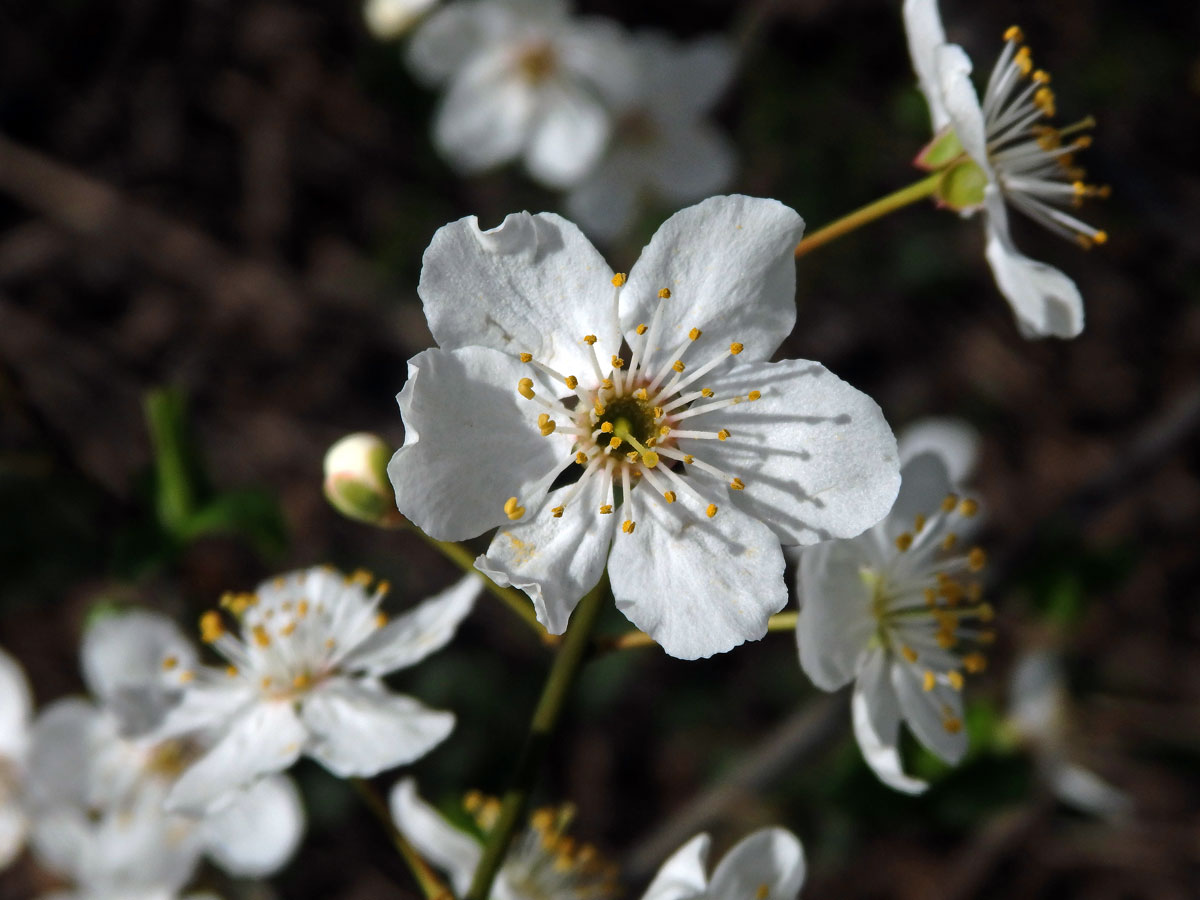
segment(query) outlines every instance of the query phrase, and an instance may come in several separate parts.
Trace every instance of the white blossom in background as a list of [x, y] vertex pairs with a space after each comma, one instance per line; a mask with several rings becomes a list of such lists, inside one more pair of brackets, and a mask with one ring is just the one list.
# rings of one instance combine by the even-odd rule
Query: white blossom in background
[[874, 528], [855, 539], [826, 542], [803, 550], [798, 568], [798, 591], [801, 605], [797, 631], [800, 664], [817, 687], [832, 692], [853, 680], [852, 715], [855, 734], [867, 763], [886, 784], [903, 792], [921, 793], [928, 785], [904, 774], [897, 746], [902, 720], [927, 749], [953, 765], [961, 759], [967, 747], [962, 696], [964, 673], [982, 672], [986, 663], [981, 648], [993, 641], [991, 607], [981, 601], [981, 585], [976, 576], [986, 563], [983, 550], [967, 544], [978, 509], [977, 502], [956, 495], [942, 459], [936, 454], [922, 453], [905, 462], [899, 495], [890, 514]]
[[801, 842], [790, 832], [781, 828], [765, 828], [748, 835], [727, 852], [709, 878], [706, 871], [710, 840], [707, 834], [697, 835], [675, 852], [663, 865], [647, 889], [641, 900], [796, 900], [806, 874], [805, 858]]
[[906, 425], [897, 435], [899, 457], [902, 464], [923, 453], [932, 453], [939, 457], [945, 466], [950, 483], [956, 490], [964, 486], [973, 474], [979, 457], [981, 440], [978, 431], [964, 420], [951, 417], [925, 417]]
[[[490, 900], [608, 900], [619, 895], [615, 867], [603, 861], [591, 845], [579, 844], [566, 833], [574, 813], [570, 806], [541, 808], [532, 814], [528, 827], [516, 834], [493, 883]], [[411, 778], [395, 784], [389, 799], [394, 824], [423, 858], [447, 875], [456, 896], [465, 895], [484, 850], [478, 838], [452, 825], [434, 808], [421, 799]], [[492, 829], [499, 814], [499, 801], [473, 792], [467, 796], [465, 805], [485, 834]]]
[[22, 785], [30, 737], [30, 725], [33, 703], [28, 682], [18, 663], [7, 653], [0, 649], [0, 872], [12, 862], [24, 847], [28, 824], [22, 796]]
[[377, 39], [383, 41], [393, 40], [403, 36], [427, 13], [437, 4], [438, 0], [366, 0], [363, 9], [364, 20], [369, 31]]
[[[164, 670], [163, 660], [170, 660], [170, 668], [194, 665], [195, 651], [169, 618], [155, 613], [140, 611], [105, 617], [90, 626], [84, 636], [81, 655], [85, 682], [97, 701], [71, 697], [48, 706], [35, 722], [28, 785], [39, 856], [84, 889], [103, 893], [110, 882], [129, 890], [144, 873], [146, 889], [174, 890], [187, 882], [202, 856], [207, 856], [232, 875], [258, 877], [278, 871], [292, 855], [303, 833], [304, 817], [298, 793], [288, 778], [279, 775], [246, 789], [229, 791], [219, 811], [198, 817], [165, 812], [164, 801], [184, 768], [206, 751], [211, 736], [200, 733], [184, 738], [161, 738], [151, 733], [180, 701], [183, 693]], [[116, 843], [129, 844], [116, 853], [112, 848]]]
[[884, 515], [898, 487], [895, 440], [876, 403], [812, 361], [767, 362], [795, 322], [793, 249], [803, 229], [798, 214], [775, 201], [736, 196], [713, 198], [675, 214], [660, 228], [629, 275], [615, 274], [575, 225], [553, 214], [514, 214], [488, 232], [472, 216], [441, 228], [426, 251], [418, 290], [437, 346], [409, 360], [409, 379], [398, 397], [407, 439], [388, 467], [400, 511], [436, 539], [461, 540], [501, 526], [476, 566], [500, 584], [517, 586], [531, 596], [539, 620], [552, 633], [562, 633], [578, 600], [608, 571], [616, 607], [674, 657], [706, 657], [763, 636], [769, 616], [787, 604], [780, 544], [810, 544], [828, 537], [856, 535]]
[[168, 795], [168, 807], [183, 811], [204, 811], [218, 807], [228, 791], [289, 767], [302, 755], [310, 756], [339, 777], [367, 777], [420, 758], [448, 736], [454, 725], [453, 713], [430, 710], [413, 698], [388, 690], [381, 677], [417, 663], [449, 642], [472, 607], [483, 580], [474, 574], [389, 622], [380, 607], [389, 587], [384, 582], [370, 590], [371, 577], [363, 572], [347, 577], [333, 569], [316, 567], [267, 580], [252, 594], [229, 594], [221, 601], [226, 615], [212, 609], [200, 619], [201, 637], [229, 662], [226, 669], [187, 666], [169, 657], [162, 662], [187, 691], [156, 732], [160, 738], [206, 733], [214, 735], [210, 748], [182, 773]]
[[629, 42], [638, 68], [637, 91], [615, 114], [614, 128], [603, 159], [566, 197], [566, 213], [593, 237], [610, 242], [629, 228], [644, 200], [653, 199], [673, 208], [714, 195], [730, 185], [737, 164], [732, 144], [706, 117], [727, 88], [735, 69], [736, 57], [727, 39], [713, 35], [682, 43], [661, 32], [645, 31], [634, 34]]
[[433, 139], [440, 153], [462, 173], [480, 172], [520, 158], [533, 178], [551, 188], [567, 188], [587, 174], [599, 159], [612, 128], [608, 108], [633, 91], [635, 66], [622, 31], [609, 20], [573, 17], [562, 0], [460, 0], [442, 7], [428, 18], [415, 33], [409, 46], [408, 63], [416, 76], [431, 86], [445, 86], [445, 93], [435, 117]]
[[1134, 808], [1130, 797], [1092, 772], [1072, 761], [1072, 731], [1070, 698], [1059, 656], [1048, 650], [1026, 652], [1017, 661], [1010, 680], [1008, 723], [1020, 739], [1031, 748], [1040, 777], [1063, 803], [1083, 812], [1112, 819], [1128, 815]]
[[1034, 67], [1020, 28], [1012, 27], [1005, 34], [1006, 45], [993, 69], [981, 100], [969, 78], [973, 65], [961, 47], [947, 43], [936, 0], [904, 0], [904, 18], [913, 65], [930, 109], [935, 138], [917, 161], [931, 168], [947, 168], [949, 180], [942, 192], [943, 199], [965, 214], [985, 211], [986, 255], [1000, 289], [1011, 305], [1025, 337], [1076, 337], [1084, 325], [1083, 301], [1074, 283], [1057, 269], [1020, 254], [1010, 236], [1006, 204], [1012, 206], [1045, 227], [1088, 248], [1108, 240], [1105, 232], [1088, 225], [1066, 210], [1091, 197], [1108, 195], [1108, 188], [1088, 184], [1074, 154], [1090, 145], [1091, 137], [1081, 133], [1094, 126], [1091, 117], [1061, 128], [1049, 123], [1057, 111], [1048, 73]]

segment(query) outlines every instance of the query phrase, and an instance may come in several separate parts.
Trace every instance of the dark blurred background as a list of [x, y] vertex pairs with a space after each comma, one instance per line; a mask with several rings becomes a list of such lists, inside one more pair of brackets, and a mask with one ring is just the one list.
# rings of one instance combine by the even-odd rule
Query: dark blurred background
[[[982, 227], [921, 203], [800, 261], [798, 325], [780, 355], [817, 359], [878, 400], [896, 429], [929, 414], [963, 416], [983, 433], [976, 489], [989, 510], [987, 536], [1000, 635], [990, 671], [971, 686], [972, 755], [953, 771], [912, 750], [914, 767], [937, 782], [924, 798], [904, 798], [875, 782], [849, 735], [847, 697], [817, 695], [799, 672], [792, 638], [779, 634], [711, 661], [680, 663], [651, 648], [610, 656], [591, 666], [552, 753], [539, 797], [578, 804], [576, 832], [628, 867], [631, 896], [689, 829], [710, 828], [721, 848], [754, 827], [780, 822], [803, 837], [811, 862], [805, 898], [1192, 898], [1200, 888], [1200, 556], [1200, 172], [1200, 8], [1191, 3], [944, 1], [946, 28], [987, 74], [1009, 24], [1022, 24], [1039, 65], [1051, 70], [1062, 118], [1097, 115], [1096, 142], [1085, 158], [1092, 180], [1113, 185], [1112, 200], [1083, 210], [1111, 239], [1091, 253], [1018, 221], [1018, 245], [1074, 277], [1086, 299], [1087, 329], [1075, 342], [1025, 342], [982, 259]], [[25, 664], [41, 704], [81, 689], [76, 650], [82, 625], [98, 605], [142, 604], [171, 613], [186, 626], [225, 589], [250, 589], [262, 576], [318, 562], [367, 567], [392, 581], [398, 607], [449, 584], [455, 570], [412, 534], [379, 532], [338, 517], [320, 496], [324, 448], [347, 431], [376, 430], [397, 445], [404, 439], [394, 400], [411, 356], [431, 343], [415, 291], [423, 249], [438, 226], [473, 212], [489, 227], [513, 210], [561, 210], [560, 197], [535, 187], [515, 168], [463, 180], [434, 154], [428, 132], [437, 97], [414, 84], [395, 45], [368, 36], [356, 2], [4, 0], [0, 17], [0, 642]], [[928, 117], [911, 75], [897, 2], [805, 0], [734, 4], [705, 0], [580, 0], [580, 10], [689, 37], [716, 31], [749, 35], [743, 67], [717, 114], [741, 154], [737, 191], [784, 200], [816, 227], [918, 177], [909, 162], [928, 137]], [[501, 791], [549, 660], [548, 652], [501, 606], [485, 596], [457, 642], [397, 683], [433, 705], [456, 709], [461, 724], [446, 745], [414, 768], [424, 793], [450, 810], [467, 787]], [[1130, 795], [1135, 812], [1116, 825], [1068, 810], [1047, 794], [1030, 755], [1005, 737], [1006, 675], [1015, 657], [1040, 646], [1062, 652], [1073, 699], [1076, 758]], [[401, 898], [417, 893], [382, 832], [350, 791], [315, 766], [300, 767], [311, 827], [297, 860], [270, 884], [280, 898]], [[144, 397], [162, 387], [187, 400], [175, 413], [202, 490], [224, 510], [202, 535], [184, 541], [164, 526]], [[51, 884], [28, 858], [0, 877], [0, 898], [28, 898]], [[653, 209], [608, 259], [622, 271], [670, 210]], [[231, 898], [270, 896], [206, 870], [201, 882]]]

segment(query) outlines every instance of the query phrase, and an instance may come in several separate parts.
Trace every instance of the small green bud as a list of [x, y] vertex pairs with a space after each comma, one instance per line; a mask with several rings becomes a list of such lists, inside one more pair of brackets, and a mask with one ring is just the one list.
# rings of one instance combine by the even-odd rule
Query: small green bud
[[355, 433], [340, 439], [327, 452], [324, 461], [324, 494], [333, 507], [347, 517], [381, 527], [395, 527], [403, 520], [395, 506], [394, 495], [387, 476], [387, 465], [393, 452], [391, 447], [376, 435], [368, 433]]
[[940, 204], [958, 212], [976, 209], [984, 204], [984, 194], [988, 181], [987, 175], [979, 165], [964, 155], [963, 159], [946, 169], [934, 196]]

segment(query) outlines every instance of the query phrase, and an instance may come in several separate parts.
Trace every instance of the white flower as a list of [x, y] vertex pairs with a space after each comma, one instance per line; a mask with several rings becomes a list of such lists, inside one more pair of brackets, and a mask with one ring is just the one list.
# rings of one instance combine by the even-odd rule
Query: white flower
[[[571, 806], [541, 808], [532, 814], [528, 828], [516, 834], [492, 885], [490, 900], [607, 900], [618, 895], [614, 867], [605, 863], [590, 845], [579, 845], [565, 833], [574, 814]], [[411, 778], [395, 784], [389, 801], [395, 825], [424, 859], [447, 874], [455, 896], [462, 896], [468, 889], [483, 852], [482, 841], [447, 822], [439, 812], [421, 799]], [[499, 801], [473, 792], [467, 795], [466, 805], [485, 834], [494, 826], [500, 808]]]
[[[134, 838], [158, 830], [169, 836], [171, 871], [182, 873], [170, 883], [185, 884], [201, 855], [207, 855], [234, 876], [262, 876], [280, 869], [292, 855], [303, 832], [303, 813], [297, 791], [288, 778], [276, 776], [245, 790], [231, 792], [220, 811], [200, 818], [166, 813], [162, 804], [183, 769], [206, 750], [210, 736], [200, 733], [188, 739], [162, 738], [146, 733], [160, 723], [180, 699], [181, 691], [166, 681], [162, 660], [170, 658], [172, 667], [194, 664], [195, 651], [170, 620], [156, 613], [137, 611], [100, 619], [85, 632], [81, 654], [85, 681], [99, 703], [77, 698], [58, 701], [46, 709], [35, 723], [29, 775], [30, 804], [43, 833], [42, 850], [64, 834], [89, 846], [98, 841], [100, 847], [130, 831]], [[78, 870], [50, 861], [86, 888], [113, 876], [100, 848], [98, 862], [79, 862]], [[162, 851], [157, 838], [146, 845], [151, 856]], [[131, 855], [126, 868], [137, 871], [136, 859]], [[128, 829], [122, 820], [135, 820]]]
[[950, 483], [957, 488], [965, 484], [974, 471], [979, 453], [980, 435], [970, 424], [960, 419], [949, 417], [927, 417], [916, 421], [903, 428], [897, 435], [899, 456], [902, 465], [911, 459], [923, 453], [932, 453], [938, 456], [945, 466]]
[[729, 140], [704, 118], [724, 92], [734, 72], [735, 56], [727, 40], [713, 35], [682, 44], [663, 33], [646, 31], [635, 34], [629, 42], [640, 73], [637, 93], [615, 111], [616, 120], [605, 156], [588, 176], [566, 196], [567, 213], [597, 239], [612, 240], [630, 226], [646, 193], [674, 208], [709, 196], [727, 187], [734, 173], [735, 157]]
[[522, 157], [531, 176], [550, 187], [561, 188], [573, 184], [589, 172], [602, 153], [611, 125], [606, 106], [632, 90], [633, 63], [618, 27], [601, 19], [572, 19], [563, 0], [463, 0], [436, 11], [414, 34], [407, 59], [415, 74], [431, 85], [449, 84], [434, 123], [434, 140], [441, 154], [465, 173], [482, 171]]
[[[1048, 124], [1056, 109], [1047, 73], [1034, 68], [1020, 29], [1014, 27], [1005, 32], [1006, 45], [992, 72], [981, 102], [970, 80], [971, 62], [961, 47], [947, 43], [935, 0], [904, 0], [904, 16], [911, 56], [937, 135], [919, 160], [932, 168], [947, 167], [950, 175], [944, 192], [959, 199], [954, 205], [967, 213], [982, 208], [986, 211], [987, 257], [999, 287], [1014, 310], [1023, 335], [1071, 338], [1082, 332], [1084, 315], [1081, 296], [1073, 282], [1057, 269], [1021, 255], [1010, 238], [1006, 202], [1054, 232], [1088, 247], [1107, 241], [1107, 234], [1086, 224], [1065, 210], [1087, 197], [1108, 195], [1108, 188], [1086, 184], [1073, 155], [1090, 144], [1091, 138], [1078, 133], [1093, 126], [1090, 118], [1062, 128]], [[964, 152], [973, 165], [951, 165]]]
[[1033, 749], [1039, 773], [1055, 795], [1063, 802], [1083, 812], [1110, 818], [1118, 818], [1129, 813], [1132, 808], [1131, 798], [1092, 772], [1071, 761], [1072, 744], [1070, 700], [1060, 658], [1049, 650], [1027, 652], [1019, 658], [1013, 670], [1010, 683], [1009, 722], [1019, 737]]
[[575, 226], [554, 214], [513, 214], [499, 228], [481, 232], [473, 216], [441, 228], [426, 251], [419, 290], [438, 347], [410, 359], [408, 382], [398, 397], [407, 439], [388, 467], [400, 511], [437, 539], [460, 540], [502, 525], [477, 567], [498, 582], [525, 589], [549, 632], [562, 634], [576, 602], [608, 572], [618, 609], [675, 657], [696, 659], [763, 636], [769, 616], [787, 603], [780, 543], [799, 544], [858, 533], [878, 520], [894, 498], [898, 477], [894, 439], [876, 403], [811, 361], [766, 362], [795, 323], [793, 250], [803, 226], [794, 211], [774, 201], [735, 196], [714, 198], [676, 214], [661, 227], [627, 278], [615, 274]]
[[385, 41], [402, 37], [424, 15], [435, 6], [438, 0], [366, 0], [363, 10], [364, 19], [368, 29], [375, 38]]
[[27, 680], [19, 665], [9, 654], [0, 649], [0, 870], [6, 868], [16, 857], [24, 846], [28, 823], [21, 797], [22, 783], [28, 749], [32, 698]]
[[801, 666], [818, 687], [832, 692], [854, 679], [852, 714], [855, 733], [866, 761], [889, 787], [919, 794], [928, 785], [904, 774], [897, 747], [902, 719], [929, 750], [952, 764], [959, 762], [968, 745], [962, 719], [963, 672], [982, 672], [986, 660], [976, 646], [990, 643], [994, 635], [985, 627], [993, 615], [990, 605], [980, 602], [981, 585], [974, 577], [986, 562], [981, 548], [965, 549], [965, 539], [978, 509], [976, 502], [953, 494], [945, 466], [937, 455], [926, 453], [913, 457], [903, 467], [901, 489], [891, 513], [872, 530], [854, 539], [828, 542], [803, 550], [798, 571], [798, 591], [801, 601], [797, 635]]
[[169, 807], [182, 810], [211, 810], [231, 788], [253, 783], [265, 775], [286, 769], [304, 753], [340, 777], [367, 776], [418, 759], [447, 737], [455, 724], [452, 713], [430, 710], [411, 697], [390, 692], [381, 677], [418, 662], [447, 643], [473, 605], [482, 580], [472, 575], [389, 623], [378, 608], [388, 589], [386, 583], [369, 592], [370, 576], [360, 572], [348, 578], [331, 569], [317, 567], [265, 581], [254, 594], [226, 595], [221, 604], [237, 621], [239, 634], [228, 631], [222, 614], [211, 610], [201, 618], [202, 638], [229, 661], [228, 669], [186, 668], [170, 657], [163, 662], [188, 689], [179, 706], [172, 710], [157, 733], [164, 738], [212, 729], [219, 733], [210, 749], [181, 775], [168, 796]]
[[709, 879], [705, 872], [710, 843], [708, 834], [697, 835], [685, 844], [666, 861], [649, 886], [641, 900], [796, 900], [805, 877], [805, 859], [801, 842], [790, 832], [781, 828], [765, 828], [747, 836], [727, 852]]

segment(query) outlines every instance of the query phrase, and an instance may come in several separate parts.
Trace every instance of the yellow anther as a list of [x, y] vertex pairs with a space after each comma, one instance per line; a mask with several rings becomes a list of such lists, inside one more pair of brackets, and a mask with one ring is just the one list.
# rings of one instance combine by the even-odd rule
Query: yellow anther
[[622, 525], [622, 531], [627, 534], [633, 533], [635, 526], [635, 522], [631, 520], [625, 520]]
[[519, 380], [517, 388], [519, 394], [520, 394], [527, 399], [532, 399], [535, 395], [533, 389], [533, 382], [531, 378], [525, 377]]
[[982, 597], [983, 587], [981, 583], [977, 582], [973, 582], [967, 585], [966, 594], [967, 598], [973, 603], [978, 603]]
[[921, 687], [927, 691], [932, 691], [937, 685], [937, 676], [935, 675], [926, 668], [924, 675], [921, 680]]
[[641, 454], [641, 460], [643, 464], [650, 468], [656, 467], [659, 463], [660, 459], [658, 453], [650, 450]]
[[1016, 53], [1014, 57], [1014, 63], [1020, 70], [1023, 75], [1028, 75], [1032, 69], [1033, 64], [1030, 49], [1026, 46], [1022, 46]]
[[611, 390], [613, 387], [613, 383], [610, 379], [606, 378], [601, 380], [601, 387], [605, 390]]
[[[376, 590], [378, 594], [382, 596], [386, 595], [390, 592], [391, 588], [390, 582], [386, 580], [381, 580], [377, 586]], [[307, 603], [301, 604], [304, 608], [302, 615], [307, 613]]]
[[951, 551], [956, 544], [958, 540], [957, 534], [953, 532], [949, 532], [945, 536], [941, 544], [942, 550], [945, 551]]
[[1022, 29], [1015, 25], [1008, 27], [1004, 33], [1004, 38], [1005, 40], [1019, 43], [1023, 41], [1024, 37]]
[[614, 369], [621, 369], [624, 365], [624, 360], [620, 357], [614, 354], [611, 359], [611, 364]]
[[601, 433], [610, 434], [614, 431], [614, 425], [610, 422], [603, 422], [600, 428]]
[[481, 809], [484, 803], [484, 797], [482, 793], [477, 790], [471, 790], [464, 796], [463, 805], [465, 810], [473, 815]]
[[980, 621], [985, 623], [993, 621], [995, 615], [994, 608], [989, 604], [985, 603], [980, 605], [976, 610], [976, 614]]
[[577, 389], [578, 383], [578, 379], [572, 375], [567, 375], [564, 380], [566, 385], [568, 389], [573, 390]]
[[666, 436], [670, 434], [672, 430], [670, 425], [665, 424], [659, 427], [659, 435]]
[[946, 732], [950, 734], [956, 734], [960, 732], [962, 728], [962, 723], [960, 719], [954, 716], [949, 716], [943, 720], [943, 726]]
[[902, 645], [900, 649], [902, 655], [907, 662], [914, 663], [918, 661], [918, 654], [914, 649], [907, 645]]
[[690, 454], [685, 454], [682, 461], [688, 465], [694, 463], [694, 457]]
[[386, 613], [382, 611], [376, 613], [374, 620], [375, 628], [382, 628], [388, 623], [388, 617]]
[[219, 639], [226, 631], [219, 613], [211, 610], [204, 613], [200, 619], [200, 629], [202, 641], [206, 643], [212, 643]]
[[1102, 230], [1099, 230], [1091, 237], [1095, 244], [1105, 244], [1108, 240], [1108, 236], [1106, 232]]
[[653, 414], [655, 419], [662, 418], [665, 413], [664, 409], [660, 406], [656, 406], [653, 410]]
[[676, 360], [672, 366], [673, 370], [677, 372], [677, 373], [681, 373], [685, 370], [685, 366], [682, 360]]
[[189, 683], [195, 680], [196, 675], [194, 671], [187, 670], [180, 673], [178, 677], [181, 683]]
[[605, 414], [606, 408], [597, 398], [594, 402], [593, 410], [597, 416], [602, 416]]
[[694, 327], [689, 331], [689, 339], [694, 341], [700, 338], [703, 332], [699, 329]]
[[586, 453], [580, 451], [576, 453], [575, 460], [576, 465], [584, 466], [588, 464], [588, 457]]
[[647, 330], [647, 324], [642, 323], [637, 326], [635, 330], [636, 334], [640, 335], [644, 335]]
[[622, 273], [615, 273], [610, 282], [616, 287], [622, 287], [626, 282], [626, 274]]
[[702, 396], [706, 398], [712, 398], [715, 393], [712, 389], [708, 388], [702, 388], [701, 391]]
[[269, 676], [265, 676], [260, 680], [260, 685], [261, 689], [266, 690], [270, 689], [272, 685], [272, 680]]
[[553, 420], [548, 420], [546, 423], [540, 426], [540, 431], [543, 436], [548, 436], [556, 431], [556, 422]]
[[356, 584], [362, 587], [366, 587], [371, 584], [371, 579], [375, 577], [365, 569], [355, 569], [345, 581], [349, 584]]
[[640, 454], [636, 451], [628, 451], [625, 455], [626, 460], [631, 463], [637, 462]]
[[162, 664], [163, 670], [170, 671], [176, 668], [180, 664], [177, 656], [169, 655], [163, 659]]
[[719, 440], [723, 441], [729, 438], [731, 434], [727, 429], [722, 429], [716, 434]]
[[312, 681], [310, 675], [302, 673], [295, 676], [292, 683], [293, 687], [298, 690], [306, 689], [311, 686]]
[[296, 628], [296, 622], [289, 622], [280, 629], [280, 636], [285, 637], [290, 637], [294, 632]]
[[961, 673], [956, 670], [952, 670], [946, 673], [947, 680], [952, 688], [956, 691], [962, 691], [964, 684], [964, 679]]
[[667, 288], [663, 288], [658, 291], [658, 297], [661, 299], [667, 299], [671, 297], [671, 291]]
[[228, 665], [225, 670], [228, 677], [238, 677], [239, 671], [237, 667], [233, 665]]
[[1049, 84], [1051, 80], [1051, 76], [1044, 70], [1039, 69], [1033, 73], [1032, 78], [1035, 82], [1042, 84]]
[[604, 504], [599, 509], [599, 514], [611, 514], [613, 511], [613, 506], [608, 504]]
[[648, 402], [648, 393], [645, 388], [641, 388], [634, 392], [633, 396], [638, 399], [644, 402]]
[[926, 524], [926, 517], [921, 514], [917, 514], [914, 518], [914, 532], [918, 534], [922, 531]]
[[729, 485], [730, 489], [740, 491], [745, 489], [745, 485], [740, 478], [734, 477]]
[[597, 336], [593, 334], [588, 334], [583, 337], [583, 341], [589, 345], [594, 345], [597, 341]]
[[270, 637], [263, 625], [255, 625], [252, 630], [253, 639], [259, 647], [266, 647], [270, 645]]
[[[297, 606], [297, 616], [302, 619], [306, 617], [310, 609], [310, 605], [308, 601], [302, 599]], [[379, 586], [379, 590], [386, 592], [389, 586], [386, 582], [382, 582]]]
[[549, 414], [545, 413], [541, 413], [538, 418], [538, 424], [539, 428], [544, 427], [550, 420]]
[[971, 572], [978, 572], [984, 568], [986, 564], [986, 553], [981, 547], [975, 547], [968, 553], [967, 562], [968, 567]]
[[911, 546], [913, 542], [913, 537], [909, 532], [904, 532], [897, 536], [895, 540], [895, 545], [900, 552], [906, 552]]
[[621, 438], [614, 436], [609, 439], [608, 445], [610, 449], [615, 449], [619, 448], [622, 442]]
[[506, 501], [503, 508], [505, 513], [510, 520], [516, 521], [524, 516], [526, 509], [518, 504], [517, 497], [513, 496]]
[[979, 632], [979, 634], [975, 637], [978, 643], [988, 645], [993, 644], [996, 638], [996, 633], [990, 630]]
[[959, 512], [963, 517], [970, 518], [976, 515], [979, 510], [978, 502], [973, 499], [968, 498], [963, 500], [959, 507]]
[[716, 504], [710, 503], [707, 507], [705, 512], [708, 518], [712, 518], [717, 514], [718, 508]]
[[765, 882], [757, 886], [755, 893], [755, 900], [766, 900], [769, 896], [770, 891], [769, 887]]
[[737, 342], [733, 342], [730, 346], [730, 353], [733, 355], [739, 355], [743, 350], [745, 346], [741, 343]]
[[663, 496], [665, 501], [669, 504], [676, 502], [677, 497], [676, 492], [669, 490], [663, 493]]
[[756, 390], [752, 390], [747, 396], [749, 401], [756, 401], [760, 399], [762, 395], [760, 391]]
[[528, 363], [532, 361], [533, 357], [531, 353], [525, 352], [519, 353], [519, 358], [522, 363]]
[[332, 650], [336, 645], [336, 640], [331, 637], [325, 640], [324, 644], [325, 650]]
[[[1056, 111], [1055, 102], [1055, 98], [1052, 90], [1046, 87], [1042, 87], [1035, 92], [1033, 100], [1036, 106], [1048, 117], [1053, 117]], [[1086, 145], [1081, 145], [1076, 141], [1077, 146], [1088, 146]]]
[[976, 652], [967, 655], [963, 657], [962, 662], [968, 673], [975, 674], [983, 672], [986, 668], [986, 658], [980, 653]]
[[953, 631], [946, 629], [940, 629], [936, 634], [936, 640], [939, 646], [944, 649], [950, 649], [957, 643], [957, 639]]
[[946, 513], [952, 512], [956, 507], [958, 505], [959, 499], [957, 495], [949, 492], [943, 500], [941, 506], [942, 511]]
[[926, 605], [932, 607], [936, 605], [937, 596], [936, 591], [932, 588], [924, 588], [924, 597]]
[[561, 518], [565, 510], [564, 506], [561, 505], [556, 507], [552, 508], [551, 513], [554, 518]]

